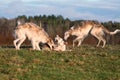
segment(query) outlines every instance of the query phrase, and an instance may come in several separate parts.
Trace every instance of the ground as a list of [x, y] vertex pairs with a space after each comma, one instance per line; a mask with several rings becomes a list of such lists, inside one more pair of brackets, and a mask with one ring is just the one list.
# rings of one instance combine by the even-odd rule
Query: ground
[[68, 47], [73, 49], [72, 50], [72, 51], [57, 52], [55, 51], [35, 51], [24, 48], [23, 48], [20, 50], [16, 50], [12, 47], [8, 48], [9, 47], [0, 47], [0, 80], [120, 80], [120, 45], [116, 45], [114, 46], [108, 45], [104, 48], [97, 48], [93, 46], [89, 45], [83, 45], [80, 47], [74, 47], [76, 48]]

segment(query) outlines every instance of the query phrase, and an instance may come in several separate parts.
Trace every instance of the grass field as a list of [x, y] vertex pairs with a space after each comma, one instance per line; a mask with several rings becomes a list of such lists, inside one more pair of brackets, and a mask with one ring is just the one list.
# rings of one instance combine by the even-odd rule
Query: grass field
[[103, 49], [104, 48], [98, 48], [91, 46], [85, 45], [83, 46], [74, 48], [73, 51], [60, 52], [50, 51], [33, 51], [26, 49], [22, 49], [18, 51], [13, 48], [0, 48], [0, 80], [120, 80], [120, 45], [112, 46], [107, 46]]

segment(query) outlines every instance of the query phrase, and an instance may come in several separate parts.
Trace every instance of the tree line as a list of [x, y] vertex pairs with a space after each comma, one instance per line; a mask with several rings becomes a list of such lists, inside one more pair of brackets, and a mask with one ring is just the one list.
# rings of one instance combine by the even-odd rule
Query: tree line
[[[43, 27], [47, 32], [50, 36], [50, 37], [54, 38], [56, 34], [61, 35], [59, 36], [63, 37], [65, 31], [67, 30], [75, 24], [77, 24], [81, 22], [82, 21], [84, 20], [76, 20], [72, 21], [68, 18], [64, 18], [64, 17], [60, 15], [56, 16], [55, 15], [51, 15], [45, 16], [47, 15], [31, 16], [22, 15], [20, 16], [19, 16], [13, 19], [1, 18], [0, 19], [0, 45], [8, 44], [12, 44], [13, 38], [14, 40], [12, 33], [13, 35], [13, 31], [16, 26], [17, 26], [17, 22], [18, 20], [22, 23], [28, 22], [32, 22], [38, 25]], [[112, 31], [116, 29], [117, 28], [119, 28], [120, 30], [120, 22], [115, 22], [110, 21], [106, 22], [98, 22], [104, 25], [104, 28], [105, 26], [108, 30]], [[96, 20], [92, 20], [97, 22], [99, 21]], [[120, 36], [119, 34], [116, 36]], [[119, 43], [119, 38], [118, 41]]]

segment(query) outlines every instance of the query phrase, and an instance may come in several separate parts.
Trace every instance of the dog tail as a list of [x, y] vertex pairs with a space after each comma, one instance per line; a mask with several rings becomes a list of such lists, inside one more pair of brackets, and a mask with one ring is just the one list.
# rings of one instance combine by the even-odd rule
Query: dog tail
[[107, 34], [114, 35], [118, 33], [120, 33], [120, 29], [117, 29], [112, 32], [108, 31], [110, 30], [105, 29], [104, 30]]

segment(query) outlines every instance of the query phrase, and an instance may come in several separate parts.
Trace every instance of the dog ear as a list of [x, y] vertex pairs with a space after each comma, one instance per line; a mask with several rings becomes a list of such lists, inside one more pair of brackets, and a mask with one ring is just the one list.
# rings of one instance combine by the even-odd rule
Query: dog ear
[[59, 37], [59, 35], [56, 35], [56, 37]]
[[52, 42], [52, 40], [53, 39], [49, 38], [48, 42]]
[[68, 45], [68, 42], [64, 42], [65, 45]]
[[48, 41], [50, 43], [54, 43], [52, 39], [50, 37]]
[[74, 26], [73, 26], [69, 29], [73, 30], [74, 28]]

